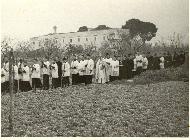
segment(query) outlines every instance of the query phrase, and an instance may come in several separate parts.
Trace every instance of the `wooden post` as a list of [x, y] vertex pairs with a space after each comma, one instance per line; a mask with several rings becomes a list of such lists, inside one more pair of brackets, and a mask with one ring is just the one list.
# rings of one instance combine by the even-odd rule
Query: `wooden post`
[[9, 85], [10, 100], [10, 105], [9, 120], [9, 127], [11, 137], [13, 134], [13, 49], [11, 48], [9, 56], [9, 81], [10, 87]]

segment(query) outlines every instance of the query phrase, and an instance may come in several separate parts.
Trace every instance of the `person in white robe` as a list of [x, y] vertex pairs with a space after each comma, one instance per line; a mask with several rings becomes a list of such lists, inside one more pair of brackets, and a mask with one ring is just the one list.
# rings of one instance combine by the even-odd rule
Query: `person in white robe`
[[22, 81], [23, 77], [22, 79], [23, 74], [22, 71], [24, 66], [23, 59], [20, 59], [17, 66], [18, 66], [18, 88], [21, 92], [23, 89], [23, 85]]
[[87, 63], [85, 67], [86, 67], [86, 70], [84, 74], [85, 76], [85, 85], [90, 84], [92, 84], [92, 80], [94, 72], [94, 61], [91, 59], [89, 54], [87, 54], [87, 58], [86, 61]]
[[23, 87], [22, 91], [26, 92], [32, 90], [32, 88], [30, 84], [30, 69], [28, 65], [26, 64], [28, 64], [26, 60], [24, 63], [23, 69], [22, 67], [22, 81]]
[[42, 88], [41, 78], [40, 80], [41, 76], [40, 78], [40, 65], [37, 63], [39, 63], [37, 59], [33, 60], [35, 61], [33, 65], [31, 70], [32, 74], [31, 73], [32, 83], [32, 87], [35, 92], [36, 90], [36, 88]]
[[18, 88], [18, 82], [19, 78], [18, 73], [18, 67], [15, 63], [13, 66], [14, 72], [14, 92], [16, 92], [17, 94]]
[[2, 64], [1, 73], [1, 92], [4, 93], [6, 89], [5, 80], [6, 82], [5, 74], [5, 70]]
[[69, 86], [70, 82], [69, 80], [70, 74], [70, 63], [69, 65], [68, 60], [65, 56], [63, 59], [62, 68], [62, 87], [64, 87]]
[[106, 74], [106, 82], [107, 84], [110, 80], [111, 72], [111, 65], [112, 59], [108, 53], [106, 53], [106, 58], [103, 58], [103, 61], [106, 62], [105, 68], [106, 72], [105, 70]]
[[119, 76], [119, 62], [116, 58], [116, 56], [114, 56], [112, 61], [111, 62], [111, 74], [110, 81], [113, 81], [118, 80]]
[[79, 63], [77, 59], [77, 56], [74, 56], [74, 58], [72, 62], [71, 61], [71, 66], [72, 80], [72, 85], [74, 85], [78, 84], [79, 75], [78, 66], [79, 68]]
[[58, 66], [56, 62], [56, 60], [54, 60], [50, 67], [51, 68], [52, 80], [52, 87], [53, 89], [59, 87], [58, 82], [58, 77], [59, 79], [58, 72]]
[[9, 90], [9, 62], [7, 57], [5, 57], [4, 59], [3, 70], [4, 68], [5, 82], [4, 83], [5, 87], [5, 91], [8, 92]]
[[163, 56], [161, 57], [160, 58], [160, 63], [159, 66], [160, 64], [160, 69], [164, 69], [164, 62], [165, 60]]
[[139, 75], [140, 75], [142, 71], [143, 63], [142, 64], [143, 60], [142, 54], [141, 56], [139, 52], [137, 52], [136, 59], [135, 58], [136, 62], [136, 74]]
[[97, 82], [98, 83], [102, 84], [106, 83], [106, 65], [107, 65], [105, 61], [103, 61], [103, 59], [101, 55], [100, 55], [98, 60], [96, 64], [96, 69], [95, 78]]
[[43, 62], [42, 63], [41, 67], [43, 79], [43, 88], [44, 90], [48, 90], [49, 88], [49, 82], [50, 68], [50, 61], [49, 63], [48, 58], [45, 58]]
[[84, 55], [81, 55], [80, 58], [79, 67], [78, 65], [79, 75], [79, 83], [85, 83], [85, 76], [84, 75], [86, 70], [87, 62], [88, 61], [84, 60]]
[[143, 54], [142, 56], [143, 56], [142, 62], [143, 66], [142, 67], [143, 71], [146, 71], [148, 67], [148, 61], [147, 57]]

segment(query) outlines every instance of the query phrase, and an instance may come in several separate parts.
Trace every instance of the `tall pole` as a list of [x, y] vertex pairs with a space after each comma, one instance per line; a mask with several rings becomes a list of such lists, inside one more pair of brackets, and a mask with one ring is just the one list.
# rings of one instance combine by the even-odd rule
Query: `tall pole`
[[9, 85], [10, 100], [10, 106], [9, 121], [9, 127], [11, 137], [13, 134], [13, 49], [11, 48], [9, 56], [9, 81], [10, 87]]

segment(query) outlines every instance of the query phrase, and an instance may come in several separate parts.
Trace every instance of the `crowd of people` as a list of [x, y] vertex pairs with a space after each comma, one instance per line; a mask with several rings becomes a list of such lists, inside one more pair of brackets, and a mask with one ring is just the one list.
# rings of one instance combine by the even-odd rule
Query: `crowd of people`
[[[45, 90], [52, 89], [60, 87], [64, 88], [70, 85], [76, 85], [84, 83], [86, 85], [93, 83], [93, 77], [95, 78], [94, 82], [102, 84], [111, 82], [117, 80], [126, 79], [130, 79], [134, 77], [132, 76], [138, 75], [147, 70], [152, 70], [163, 69], [169, 67], [177, 67], [183, 64], [185, 60], [185, 54], [182, 52], [178, 53], [174, 53], [173, 57], [170, 53], [165, 53], [159, 56], [155, 53], [153, 57], [150, 52], [145, 55], [145, 54], [137, 52], [135, 55], [129, 54], [127, 56], [121, 57], [115, 55], [111, 57], [108, 53], [104, 57], [100, 54], [96, 64], [89, 54], [77, 56], [77, 54], [74, 58], [69, 64], [68, 58], [64, 57], [60, 59], [57, 57], [51, 61], [44, 57], [42, 61], [34, 58], [34, 62], [31, 66], [26, 60], [20, 59], [17, 65], [15, 61], [13, 65], [14, 85], [14, 91], [16, 92], [20, 91], [25, 92], [32, 90], [36, 91], [37, 88]], [[4, 62], [1, 68], [1, 88], [2, 92], [7, 92], [9, 89], [9, 62], [7, 57], [5, 57]]]

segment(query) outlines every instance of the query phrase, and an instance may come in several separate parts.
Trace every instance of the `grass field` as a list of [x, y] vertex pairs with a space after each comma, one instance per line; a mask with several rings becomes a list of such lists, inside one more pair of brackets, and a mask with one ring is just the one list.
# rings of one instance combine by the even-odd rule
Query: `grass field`
[[[189, 83], [181, 81], [168, 81], [151, 84], [136, 85], [136, 84], [127, 83], [124, 79], [122, 82], [118, 81], [113, 83], [101, 85], [99, 84], [94, 84], [86, 86], [82, 85], [78, 86], [71, 86], [67, 88], [48, 91], [38, 91], [35, 93], [31, 92], [23, 93], [19, 93], [15, 95], [14, 111], [14, 136], [92, 136], [132, 136], [169, 136], [173, 137], [176, 136], [185, 137], [189, 136], [189, 130], [188, 126], [189, 122], [189, 115], [188, 117], [189, 109]], [[9, 95], [4, 95], [1, 99], [1, 130], [2, 136], [9, 136], [8, 123], [8, 111]]]

